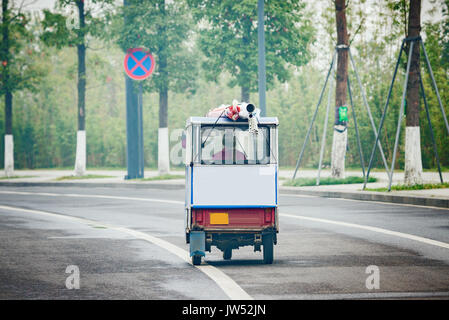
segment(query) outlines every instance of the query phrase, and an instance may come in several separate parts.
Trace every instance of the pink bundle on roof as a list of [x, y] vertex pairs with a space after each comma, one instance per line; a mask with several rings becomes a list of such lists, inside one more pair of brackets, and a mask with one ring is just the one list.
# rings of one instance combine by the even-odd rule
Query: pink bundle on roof
[[240, 106], [236, 105], [231, 105], [233, 106], [230, 106], [226, 109], [225, 114], [228, 118], [235, 121], [236, 120], [239, 118]]
[[210, 110], [206, 115], [206, 117], [218, 117], [222, 115], [229, 118], [230, 119], [236, 121], [239, 117], [239, 113], [241, 109], [241, 108], [236, 100], [234, 100], [232, 105], [230, 106], [222, 105], [216, 108]]
[[222, 105], [220, 106], [215, 108], [208, 111], [206, 115], [206, 117], [212, 117], [216, 118], [219, 117], [228, 106], [224, 105]]

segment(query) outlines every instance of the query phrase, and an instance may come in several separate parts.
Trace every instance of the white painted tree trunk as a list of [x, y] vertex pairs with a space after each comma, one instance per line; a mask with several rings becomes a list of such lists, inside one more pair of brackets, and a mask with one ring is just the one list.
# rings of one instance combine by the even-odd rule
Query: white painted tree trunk
[[[339, 132], [335, 130], [333, 132], [333, 140], [331, 160], [331, 169], [333, 178], [345, 178], [345, 159], [347, 144], [347, 129], [343, 132]], [[338, 126], [342, 128], [344, 126]]]
[[420, 129], [419, 125], [414, 127], [406, 127], [405, 148], [405, 162], [404, 183], [408, 185], [421, 184], [422, 182], [422, 160], [421, 156], [420, 133]]
[[13, 136], [12, 134], [8, 134], [4, 136], [5, 147], [4, 160], [4, 164], [5, 176], [10, 177], [14, 175], [14, 149]]
[[169, 164], [169, 141], [168, 128], [159, 128], [158, 131], [158, 171], [159, 175], [168, 174], [170, 169]]
[[86, 174], [86, 134], [85, 130], [78, 130], [77, 133], [76, 157], [75, 164], [75, 172], [74, 172], [76, 176], [82, 176]]

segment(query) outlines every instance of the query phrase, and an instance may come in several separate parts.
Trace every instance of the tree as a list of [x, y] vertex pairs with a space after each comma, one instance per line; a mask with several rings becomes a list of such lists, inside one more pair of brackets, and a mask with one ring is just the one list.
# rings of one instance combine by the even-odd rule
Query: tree
[[2, 40], [0, 46], [1, 75], [0, 78], [0, 95], [4, 95], [5, 103], [5, 143], [4, 166], [6, 176], [12, 176], [14, 172], [14, 154], [13, 131], [13, 95], [15, 91], [34, 88], [43, 72], [37, 64], [33, 63], [36, 52], [35, 48], [31, 45], [35, 39], [31, 31], [27, 28], [31, 21], [30, 16], [23, 13], [23, 7], [15, 7], [13, 2], [11, 3], [7, 0], [2, 0], [1, 34]]
[[59, 48], [66, 46], [76, 46], [78, 59], [78, 76], [77, 80], [78, 88], [78, 124], [76, 154], [75, 167], [75, 175], [84, 175], [86, 171], [86, 139], [85, 122], [86, 68], [86, 60], [87, 36], [98, 36], [101, 31], [105, 21], [93, 15], [93, 5], [101, 7], [113, 2], [113, 0], [91, 0], [92, 8], [86, 8], [85, 0], [58, 0], [58, 3], [61, 8], [76, 7], [78, 12], [78, 21], [76, 21], [74, 15], [66, 16], [61, 13], [53, 13], [48, 10], [44, 10], [45, 17], [42, 23], [44, 28], [44, 31], [41, 38], [47, 45]]
[[[229, 72], [232, 77], [229, 85], [233, 87], [238, 85], [241, 89], [241, 101], [249, 101], [251, 92], [256, 92], [258, 83], [257, 26], [257, 0], [234, 1], [230, 0], [187, 0], [197, 21], [201, 21], [201, 28], [198, 35], [200, 48], [206, 57], [203, 66], [207, 73], [208, 79], [216, 81], [219, 75], [224, 71]], [[272, 87], [275, 77], [281, 82], [286, 82], [290, 77], [291, 65], [300, 66], [308, 62], [309, 58], [308, 46], [312, 41], [313, 29], [310, 23], [310, 17], [304, 14], [305, 5], [302, 1], [287, 0], [283, 1], [267, 1], [265, 5], [266, 59], [267, 87]]]
[[[415, 42], [412, 53], [410, 65], [410, 69], [407, 87], [407, 91], [406, 102], [407, 102], [406, 117], [405, 148], [405, 162], [404, 183], [413, 185], [422, 183], [422, 165], [421, 150], [420, 127], [419, 119], [420, 109], [420, 84], [419, 80], [420, 74], [420, 51], [419, 42]], [[411, 0], [409, 13], [407, 38], [417, 37], [420, 35], [421, 23], [420, 15], [421, 11], [421, 0]]]
[[443, 60], [446, 65], [449, 65], [449, 37], [446, 37], [449, 33], [449, 0], [445, 0], [445, 3], [442, 9], [442, 13], [444, 18], [443, 23], [442, 30], [443, 28], [443, 34], [446, 35], [445, 37], [441, 37], [443, 38], [441, 42], [443, 43]]
[[[121, 47], [125, 51], [130, 48], [143, 47], [148, 50], [154, 55], [156, 68], [152, 76], [143, 82], [143, 90], [148, 91], [156, 91], [159, 96], [158, 160], [158, 168], [159, 174], [169, 173], [169, 146], [168, 123], [168, 103], [169, 91], [180, 92], [194, 92], [195, 88], [196, 68], [196, 59], [194, 53], [188, 48], [193, 28], [192, 20], [186, 12], [185, 3], [177, 0], [169, 2], [164, 0], [129, 0], [111, 30]], [[123, 16], [127, 17], [127, 23], [123, 24]], [[184, 106], [176, 106], [181, 109]]]
[[332, 177], [339, 178], [345, 178], [345, 160], [348, 136], [347, 138], [347, 132], [346, 119], [341, 118], [340, 114], [346, 109], [348, 69], [348, 52], [349, 38], [347, 29], [346, 12], [346, 0], [335, 0], [336, 25], [337, 33], [337, 40], [338, 56], [337, 67], [336, 90], [336, 98], [335, 119], [333, 135], [332, 154], [331, 167], [332, 173]]

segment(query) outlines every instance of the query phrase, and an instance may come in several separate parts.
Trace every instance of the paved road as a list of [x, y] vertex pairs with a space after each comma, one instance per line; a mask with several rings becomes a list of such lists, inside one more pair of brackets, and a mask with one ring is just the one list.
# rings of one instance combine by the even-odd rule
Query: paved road
[[[80, 299], [227, 299], [231, 298], [280, 299], [403, 298], [449, 298], [449, 210], [292, 195], [280, 195], [281, 230], [275, 250], [275, 264], [262, 265], [261, 254], [246, 247], [234, 252], [232, 261], [223, 261], [221, 252], [214, 248], [202, 266], [195, 267], [188, 263], [183, 231], [183, 190], [132, 189], [108, 188], [34, 187], [22, 188], [2, 187], [0, 191], [0, 299]], [[380, 275], [380, 288], [370, 290], [366, 288], [367, 266], [378, 266]], [[68, 265], [78, 266], [80, 274], [80, 289], [67, 290], [66, 280], [71, 274], [65, 272]]]

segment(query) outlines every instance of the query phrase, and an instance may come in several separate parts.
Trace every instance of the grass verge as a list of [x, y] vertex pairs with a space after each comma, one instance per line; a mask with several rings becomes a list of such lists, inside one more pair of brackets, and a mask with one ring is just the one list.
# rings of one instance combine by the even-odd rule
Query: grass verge
[[65, 176], [59, 177], [55, 179], [56, 181], [73, 180], [79, 180], [90, 179], [109, 178], [114, 178], [114, 176], [103, 175], [99, 175], [89, 174], [88, 175], [78, 176]]
[[13, 176], [9, 177], [5, 176], [1, 176], [0, 179], [1, 180], [15, 179], [24, 178], [34, 178], [38, 176]]
[[[364, 178], [362, 177], [351, 176], [343, 179], [340, 179], [328, 177], [320, 179], [320, 185], [329, 185], [350, 184], [364, 183]], [[293, 180], [287, 180], [282, 186], [294, 186], [298, 187], [303, 186], [316, 186], [316, 178], [300, 178]], [[375, 182], [378, 180], [374, 177], [369, 177], [368, 182]]]
[[160, 175], [152, 177], [137, 179], [134, 180], [143, 181], [151, 181], [166, 180], [179, 179], [183, 179], [186, 177], [183, 175], [178, 175], [167, 174], [163, 175]]
[[[449, 188], [449, 183], [444, 183], [432, 184], [427, 184], [407, 185], [392, 185], [391, 190], [397, 191], [418, 190], [434, 189]], [[384, 187], [385, 188], [367, 188], [364, 190], [369, 191], [373, 191], [384, 192], [388, 191], [388, 188]]]

